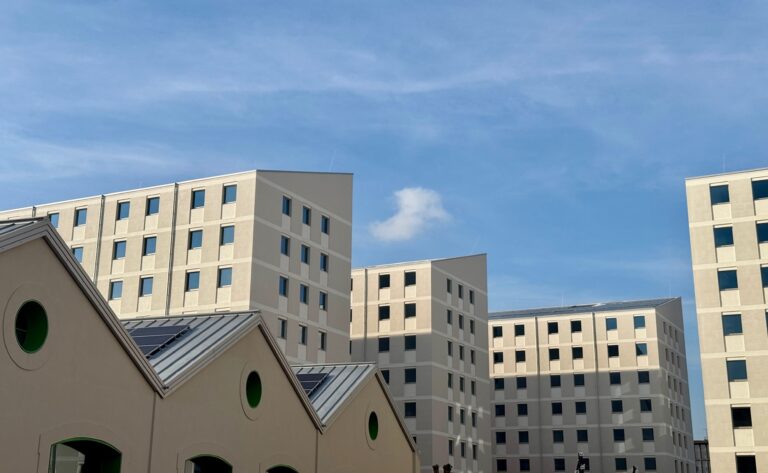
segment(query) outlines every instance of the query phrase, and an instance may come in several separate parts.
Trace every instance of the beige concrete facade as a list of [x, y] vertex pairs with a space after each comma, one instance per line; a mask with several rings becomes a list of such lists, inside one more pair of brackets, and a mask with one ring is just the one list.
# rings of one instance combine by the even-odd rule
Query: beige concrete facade
[[[2, 471], [48, 473], [92, 472], [111, 473], [289, 473], [418, 472], [418, 458], [403, 421], [398, 416], [381, 375], [376, 371], [339, 398], [335, 416], [324, 423], [289, 366], [261, 316], [246, 314], [252, 322], [227, 342], [187, 367], [186, 375], [166, 385], [134, 342], [53, 229], [44, 222], [36, 222], [9, 236], [0, 224], [0, 302], [3, 331], [0, 353], [0, 405], [0, 454]], [[46, 331], [32, 350], [27, 344], [35, 330], [26, 321], [24, 308], [31, 300], [43, 309]], [[253, 403], [246, 380], [254, 372], [260, 376], [258, 399]], [[371, 413], [378, 417], [376, 433], [372, 438], [370, 426]]]
[[[290, 172], [261, 170], [220, 176], [30, 207], [0, 213], [0, 219], [52, 216], [55, 226], [114, 310], [121, 317], [224, 311], [259, 310], [291, 362], [340, 362], [349, 360], [346, 312], [349, 306], [348, 278], [351, 266], [352, 175], [348, 174]], [[281, 295], [282, 277], [287, 281], [286, 296]]]
[[489, 389], [487, 347], [487, 292], [486, 255], [464, 257], [376, 266], [352, 270], [350, 329], [352, 358], [356, 361], [375, 361], [388, 379], [389, 388], [417, 444], [423, 472], [432, 471], [431, 465], [450, 463], [456, 472], [490, 472], [490, 444]]
[[768, 383], [768, 334], [766, 327], [766, 314], [768, 310], [768, 175], [768, 169], [763, 169], [686, 179], [691, 251], [702, 365], [711, 469], [718, 473], [768, 471]]
[[682, 310], [679, 298], [491, 313], [489, 317], [489, 359], [492, 381], [491, 407], [492, 411], [493, 472], [536, 472], [575, 471], [579, 451], [589, 460], [591, 471], [608, 472], [632, 471], [634, 465], [640, 472], [693, 473], [693, 444]]

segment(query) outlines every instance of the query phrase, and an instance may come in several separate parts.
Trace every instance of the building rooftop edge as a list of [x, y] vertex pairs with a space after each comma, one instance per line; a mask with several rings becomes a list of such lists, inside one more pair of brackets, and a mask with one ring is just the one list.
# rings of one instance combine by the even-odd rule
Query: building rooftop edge
[[559, 307], [546, 307], [504, 311], [489, 312], [488, 319], [506, 319], [521, 318], [537, 316], [555, 316], [581, 314], [595, 312], [630, 310], [644, 308], [655, 308], [673, 301], [681, 300], [681, 297], [674, 297], [670, 298], [650, 299], [602, 302]]
[[418, 260], [408, 261], [370, 265], [352, 268], [351, 272], [361, 271], [367, 269], [371, 269], [391, 267], [407, 265], [413, 265], [446, 261], [482, 256], [487, 256], [487, 253], [477, 253], [473, 254], [459, 256], [439, 258]]
[[701, 179], [705, 179], [715, 177], [737, 174], [741, 174], [753, 172], [768, 171], [768, 167], [761, 167], [763, 168], [758, 168], [742, 170], [726, 172], [716, 173], [706, 175], [687, 177], [685, 179], [686, 182]]

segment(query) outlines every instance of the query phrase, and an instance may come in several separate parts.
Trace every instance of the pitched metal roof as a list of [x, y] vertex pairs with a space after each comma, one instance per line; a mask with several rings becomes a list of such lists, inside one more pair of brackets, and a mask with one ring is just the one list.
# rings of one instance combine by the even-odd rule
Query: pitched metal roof
[[9, 234], [16, 231], [20, 231], [24, 229], [41, 221], [41, 219], [13, 219], [15, 220], [0, 221], [0, 235], [4, 235]]
[[377, 366], [373, 363], [351, 363], [349, 364], [327, 364], [301, 365], [291, 366], [296, 375], [314, 373], [323, 373], [327, 375], [323, 381], [308, 395], [314, 409], [325, 426], [339, 408], [356, 390], [370, 376], [374, 374]]
[[247, 332], [246, 328], [254, 326], [257, 320], [257, 316], [253, 311], [244, 313], [234, 313], [184, 316], [168, 316], [148, 318], [125, 319], [120, 321], [126, 330], [131, 331], [138, 328], [153, 327], [172, 327], [189, 326], [188, 330], [172, 340], [159, 351], [148, 357], [149, 362], [165, 385], [167, 386], [184, 377], [187, 372], [197, 366], [203, 360], [219, 352]]
[[522, 318], [536, 316], [551, 316], [580, 314], [596, 312], [631, 310], [654, 308], [679, 299], [680, 298], [664, 298], [660, 299], [639, 300], [631, 301], [620, 301], [556, 307], [527, 309], [508, 311], [494, 312], [489, 314], [489, 319], [505, 319]]

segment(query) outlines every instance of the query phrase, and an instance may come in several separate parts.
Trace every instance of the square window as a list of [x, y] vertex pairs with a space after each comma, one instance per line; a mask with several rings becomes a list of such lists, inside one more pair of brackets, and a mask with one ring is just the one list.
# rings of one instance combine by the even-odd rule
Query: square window
[[123, 202], [117, 202], [116, 220], [123, 220], [129, 218], [130, 210], [130, 202], [127, 201]]
[[390, 317], [390, 306], [386, 305], [384, 305], [378, 307], [378, 316], [379, 320], [388, 320]]
[[200, 275], [199, 271], [191, 271], [186, 273], [185, 289], [187, 292], [199, 289], [199, 275]]
[[647, 356], [648, 354], [648, 347], [646, 343], [636, 343], [636, 356]]
[[757, 473], [756, 460], [755, 455], [736, 455], [736, 473]]
[[53, 212], [55, 213], [49, 213], [48, 216], [50, 223], [54, 228], [58, 228], [59, 226], [59, 213]]
[[723, 316], [723, 335], [727, 336], [730, 335], [741, 335], [743, 331], [741, 327], [741, 314], [727, 314]]
[[159, 213], [159, 209], [160, 197], [149, 197], [146, 201], [146, 210], [145, 212], [146, 216], [157, 214]]
[[561, 387], [561, 376], [559, 375], [550, 375], [550, 386], [553, 388], [557, 387]]
[[322, 311], [327, 311], [328, 309], [328, 295], [325, 291], [320, 291], [319, 294], [319, 309]]
[[140, 297], [148, 296], [152, 295], [153, 291], [153, 277], [140, 277], [139, 292]]
[[310, 248], [306, 245], [301, 244], [301, 248], [300, 251], [300, 255], [301, 263], [308, 264], [310, 264]]
[[287, 321], [288, 320], [280, 318], [282, 319], [279, 319], [279, 336], [282, 340], [287, 338]]
[[738, 289], [738, 279], [737, 272], [734, 268], [730, 270], [718, 270], [718, 282], [719, 290], [721, 291], [734, 289]]
[[223, 196], [222, 200], [223, 204], [232, 203], [236, 201], [237, 193], [237, 186], [233, 184], [234, 185], [227, 185], [223, 186]]
[[611, 405], [612, 413], [623, 413], [623, 401], [621, 400], [611, 400]]
[[565, 471], [565, 459], [563, 458], [555, 458], [554, 461], [554, 470], [557, 471]]
[[194, 249], [201, 248], [202, 244], [203, 236], [203, 230], [191, 230], [189, 233], [188, 249]]
[[764, 180], [753, 180], [752, 183], [753, 199], [756, 200], [768, 198], [768, 180], [762, 179]]
[[527, 378], [523, 376], [516, 378], [516, 388], [519, 389], [527, 389]]
[[191, 191], [192, 195], [191, 208], [193, 209], [202, 208], [205, 204], [205, 190], [201, 189]]
[[756, 224], [756, 228], [757, 238], [758, 243], [763, 243], [768, 242], [768, 222], [761, 222]]
[[562, 406], [562, 402], [552, 402], [551, 407], [552, 415], [562, 415], [563, 411]]
[[492, 334], [493, 338], [499, 338], [503, 336], [503, 327], [501, 326], [493, 326], [492, 329]]
[[281, 234], [281, 239], [280, 248], [281, 254], [286, 256], [290, 256], [290, 238], [286, 236], [282, 235]]
[[515, 325], [514, 328], [514, 332], [516, 337], [519, 336], [524, 336], [525, 334], [525, 326], [523, 325]]
[[643, 441], [654, 441], [654, 429], [652, 428], [642, 428], [642, 437]]
[[515, 353], [515, 361], [518, 363], [527, 361], [526, 360], [526, 352], [523, 350], [517, 350]]
[[576, 401], [575, 404], [575, 413], [578, 414], [586, 414], [587, 410], [587, 408], [586, 401]]
[[732, 424], [733, 428], [752, 428], [752, 424], [751, 409], [748, 405], [744, 407], [731, 407], [732, 419]]
[[414, 271], [407, 271], [409, 272], [405, 272], [405, 286], [412, 286], [416, 284], [416, 272]]
[[121, 259], [125, 258], [126, 252], [126, 241], [115, 241], [113, 247], [113, 259], [118, 260], [116, 259]]
[[654, 457], [645, 457], [644, 459], [644, 463], [645, 471], [656, 471], [657, 467], [656, 462], [656, 458]]
[[745, 381], [748, 379], [747, 374], [747, 369], [746, 360], [726, 360], [728, 382], [738, 381]]
[[528, 444], [530, 440], [529, 431], [518, 431], [518, 443], [521, 444]]
[[528, 414], [528, 408], [527, 404], [523, 403], [519, 404], [517, 404], [517, 415], [520, 416], [527, 416]]
[[559, 331], [558, 323], [556, 322], [548, 322], [547, 326], [548, 332], [548, 334], [557, 334]]
[[322, 233], [327, 235], [329, 234], [330, 226], [330, 218], [327, 216], [323, 215], [322, 217], [321, 215], [321, 231]]
[[643, 315], [635, 315], [633, 318], [634, 328], [637, 329], [645, 328], [646, 327], [646, 323], [645, 316]]
[[493, 360], [495, 364], [499, 363], [503, 363], [504, 359], [503, 354], [503, 352], [494, 352], [493, 355]]
[[319, 349], [322, 351], [326, 351], [327, 345], [327, 336], [326, 332], [320, 331], [319, 332]]
[[121, 299], [122, 295], [123, 281], [110, 281], [109, 300], [117, 300]]
[[406, 303], [404, 306], [404, 314], [405, 318], [415, 317], [416, 315], [416, 304], [414, 303]]
[[619, 345], [608, 345], [607, 347], [608, 353], [608, 357], [610, 358], [615, 357], [619, 357]]
[[289, 216], [291, 215], [292, 207], [292, 199], [286, 196], [282, 196], [282, 211], [283, 215]]
[[609, 374], [610, 384], [613, 385], [620, 385], [621, 383], [621, 373], [619, 372], [610, 372]]
[[308, 304], [309, 293], [309, 289], [308, 285], [300, 284], [299, 289], [299, 298], [300, 302], [304, 304]]
[[416, 382], [416, 369], [414, 368], [406, 368], [404, 371], [404, 382], [407, 384]]
[[563, 443], [564, 441], [564, 431], [562, 430], [554, 430], [552, 431], [553, 435], [553, 443]]
[[727, 184], [722, 184], [718, 185], [714, 185], [710, 186], [710, 191], [711, 205], [715, 205], [730, 202], [729, 195], [729, 189]]
[[416, 417], [416, 402], [405, 402], [404, 405], [404, 417], [408, 418], [411, 417]]
[[289, 279], [283, 276], [279, 276], [279, 295], [285, 297], [289, 296], [288, 295], [289, 289]]
[[220, 245], [234, 244], [235, 233], [235, 229], [234, 225], [225, 226], [221, 227], [220, 241]]
[[650, 376], [649, 371], [638, 371], [638, 383], [641, 384], [649, 384], [650, 382]]
[[617, 319], [613, 317], [610, 317], [605, 319], [606, 325], [606, 330], [608, 331], [613, 330], [617, 330]]
[[627, 459], [625, 458], [615, 458], [615, 467], [616, 471], [627, 471]]
[[652, 400], [650, 399], [640, 399], [640, 411], [643, 412], [651, 412], [652, 410]]
[[300, 337], [299, 342], [302, 346], [307, 344], [307, 334], [308, 330], [307, 326], [301, 325], [300, 326]]
[[573, 348], [572, 346], [572, 355], [573, 359], [583, 359], [583, 347], [574, 346]]
[[585, 375], [581, 373], [580, 373], [572, 375], [574, 376], [574, 386], [578, 387], [581, 386], [585, 386]]
[[506, 444], [506, 432], [502, 431], [499, 431], [495, 432], [495, 442], [497, 445], [500, 444]]
[[580, 429], [576, 431], [577, 435], [577, 442], [581, 443], [585, 443], [588, 442], [588, 430], [584, 429]]
[[559, 350], [558, 348], [549, 348], [549, 357], [550, 361], [556, 361], [560, 359], [560, 355]]
[[405, 350], [415, 350], [416, 348], [416, 335], [405, 335], [404, 338], [404, 346]]
[[504, 472], [508, 471], [507, 468], [507, 460], [505, 459], [496, 459], [496, 471], [499, 472]]
[[302, 223], [305, 225], [311, 225], [311, 209], [303, 205], [302, 210]]
[[625, 433], [624, 429], [613, 429], [613, 438], [614, 442], [624, 442], [625, 440]]
[[578, 333], [582, 332], [582, 324], [581, 320], [574, 320], [570, 321], [571, 332], [574, 333]]
[[494, 378], [494, 389], [497, 390], [504, 390], [505, 386], [504, 378]]
[[324, 272], [328, 272], [329, 270], [329, 255], [321, 252], [320, 257], [320, 270]]
[[519, 462], [520, 471], [530, 471], [530, 461], [529, 459], [521, 458]]
[[229, 287], [232, 285], [232, 267], [226, 267], [224, 268], [219, 268], [218, 273], [217, 284], [218, 288]]
[[734, 245], [733, 229], [730, 225], [726, 227], [714, 227], [713, 231], [714, 237], [714, 243], [716, 248]]
[[505, 415], [505, 405], [503, 404], [496, 404], [494, 407], [495, 416], [498, 417], [504, 417]]
[[390, 275], [388, 274], [380, 274], [378, 280], [379, 278], [379, 288], [381, 289], [390, 287]]
[[83, 263], [83, 257], [84, 251], [83, 247], [73, 247], [72, 249], [72, 253], [74, 257], [79, 263]]
[[156, 247], [157, 237], [153, 236], [148, 236], [143, 239], [142, 252], [142, 256], [147, 256], [152, 255], [156, 253]]
[[378, 340], [378, 351], [381, 352], [389, 352], [390, 346], [390, 341], [389, 337], [379, 337]]
[[86, 224], [87, 220], [87, 209], [85, 208], [80, 208], [75, 210], [74, 226], [81, 226]]

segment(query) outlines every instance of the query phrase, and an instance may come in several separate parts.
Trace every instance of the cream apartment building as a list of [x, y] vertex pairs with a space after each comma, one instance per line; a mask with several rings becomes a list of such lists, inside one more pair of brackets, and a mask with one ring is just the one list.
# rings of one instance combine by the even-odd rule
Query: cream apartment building
[[418, 448], [422, 472], [432, 472], [432, 465], [452, 464], [455, 472], [491, 472], [487, 322], [487, 279], [485, 254], [463, 257], [373, 266], [353, 270], [351, 284], [350, 347], [353, 360], [378, 363]]
[[689, 391], [682, 312], [680, 299], [657, 299], [499, 312], [489, 315], [493, 458], [493, 472], [531, 472], [544, 473], [576, 470], [578, 452], [588, 461], [590, 471], [609, 472], [632, 472], [635, 466], [639, 472], [694, 473], [694, 456]]
[[348, 281], [351, 265], [352, 178], [351, 174], [272, 171], [257, 170], [114, 193], [0, 212], [0, 219], [47, 216], [118, 316], [127, 317], [224, 311], [259, 310], [291, 362], [341, 362], [349, 360], [347, 314], [349, 303]]
[[747, 171], [686, 179], [691, 250], [701, 354], [710, 457], [712, 471], [726, 473], [768, 472], [768, 339], [766, 322], [768, 303], [768, 169]]

